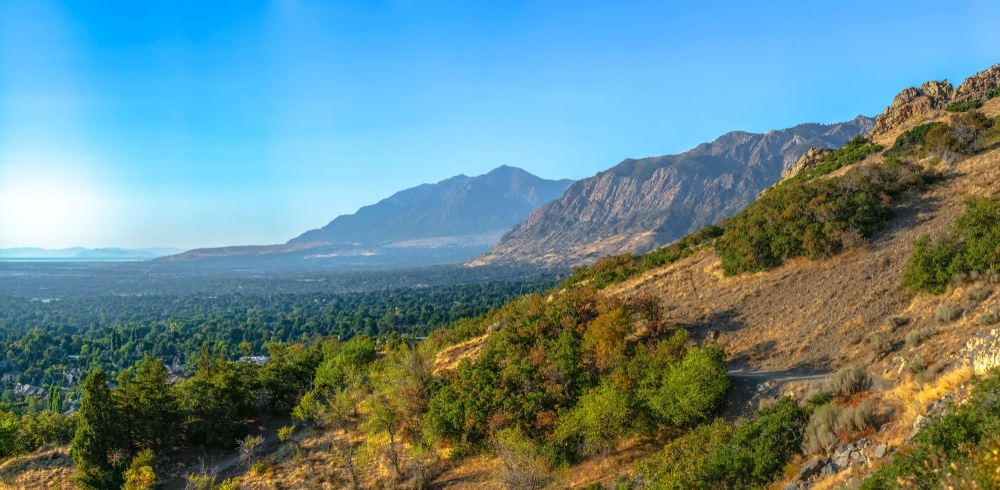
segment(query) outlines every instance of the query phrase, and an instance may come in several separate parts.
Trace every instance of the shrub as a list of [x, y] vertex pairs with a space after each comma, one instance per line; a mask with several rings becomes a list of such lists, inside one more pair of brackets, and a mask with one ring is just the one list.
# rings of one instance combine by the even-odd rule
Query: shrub
[[998, 86], [991, 89], [987, 92], [987, 96], [992, 99], [993, 98], [1000, 97], [1000, 86]]
[[930, 152], [946, 156], [950, 154], [965, 155], [972, 155], [985, 149], [980, 137], [994, 125], [994, 120], [977, 111], [961, 113], [953, 118], [952, 124], [945, 124], [931, 128], [925, 136], [925, 148]]
[[543, 488], [549, 479], [549, 465], [545, 458], [540, 455], [538, 449], [530, 439], [517, 428], [507, 428], [498, 432], [492, 440], [492, 444], [499, 461], [496, 471], [498, 480], [504, 488], [515, 490], [533, 490]]
[[834, 429], [840, 415], [840, 411], [837, 406], [831, 403], [827, 403], [815, 409], [810, 418], [803, 435], [803, 443], [804, 447], [809, 454], [823, 454], [839, 442]]
[[871, 388], [871, 379], [862, 367], [849, 367], [837, 371], [827, 376], [824, 383], [826, 390], [830, 392], [835, 396], [839, 396], [846, 397]]
[[917, 126], [901, 134], [895, 141], [892, 147], [885, 151], [883, 155], [886, 158], [895, 158], [916, 155], [921, 148], [925, 145], [927, 135], [930, 130], [939, 126], [946, 126], [946, 124], [941, 122], [934, 122]]
[[982, 101], [976, 100], [967, 100], [969, 101], [956, 102], [949, 105], [945, 108], [946, 111], [951, 112], [964, 112], [972, 110], [981, 108], [983, 105]]
[[890, 316], [886, 318], [886, 324], [893, 328], [893, 329], [901, 327], [906, 325], [909, 323], [909, 319], [907, 317], [899, 316]]
[[978, 317], [977, 322], [980, 326], [988, 326], [993, 325], [1000, 322], [1000, 309], [994, 308], [989, 311], [982, 314]]
[[870, 400], [865, 400], [855, 406], [842, 409], [837, 419], [834, 432], [841, 433], [858, 432], [874, 426], [876, 420], [874, 403]]
[[968, 299], [979, 302], [984, 300], [988, 298], [992, 293], [992, 291], [982, 286], [974, 286], [967, 291], [966, 295]]
[[912, 330], [906, 334], [905, 338], [906, 344], [912, 347], [915, 347], [919, 345], [925, 340], [937, 334], [939, 330], [935, 327], [927, 327], [916, 330]]
[[1000, 200], [980, 197], [965, 201], [965, 210], [952, 225], [947, 234], [937, 237], [933, 243], [930, 237], [925, 236], [918, 241], [905, 269], [903, 284], [914, 292], [925, 291], [935, 294], [943, 292], [947, 286], [953, 283], [956, 276], [977, 273], [992, 277], [997, 272], [1000, 261], [1000, 222]]
[[809, 410], [813, 410], [832, 401], [833, 399], [833, 394], [828, 391], [821, 391], [808, 397], [806, 401], [806, 406]]
[[880, 334], [876, 334], [871, 337], [871, 343], [877, 357], [882, 357], [888, 354], [894, 350], [893, 342], [888, 338]]
[[962, 316], [963, 310], [956, 306], [941, 302], [935, 310], [935, 317], [939, 322], [946, 323], [952, 322], [958, 319]]
[[685, 489], [690, 488], [761, 488], [781, 474], [783, 468], [799, 449], [799, 436], [804, 428], [808, 414], [791, 399], [786, 397], [776, 402], [772, 407], [758, 410], [752, 419], [735, 427], [721, 420], [698, 426], [686, 434], [667, 443], [663, 450], [638, 464], [636, 469], [646, 477], [647, 484], [655, 488]]

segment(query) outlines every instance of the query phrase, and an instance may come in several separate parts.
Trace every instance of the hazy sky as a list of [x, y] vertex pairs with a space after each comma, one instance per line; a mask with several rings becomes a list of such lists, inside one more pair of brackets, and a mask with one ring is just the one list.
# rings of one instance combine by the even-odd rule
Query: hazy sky
[[900, 89], [931, 79], [961, 80], [1000, 61], [1000, 8], [992, 1], [970, 2], [736, 2], [439, 1], [97, 1], [0, 0], [0, 248], [19, 246], [207, 246], [278, 243], [407, 187], [460, 174], [477, 175], [506, 163], [547, 178], [584, 178], [627, 158], [676, 153], [731, 130], [765, 131], [806, 122], [834, 122], [881, 112]]

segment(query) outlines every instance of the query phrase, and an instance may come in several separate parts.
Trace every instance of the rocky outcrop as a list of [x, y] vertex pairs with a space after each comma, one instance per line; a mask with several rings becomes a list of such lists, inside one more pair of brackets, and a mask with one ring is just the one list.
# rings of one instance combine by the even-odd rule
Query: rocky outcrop
[[910, 87], [902, 91], [894, 98], [893, 102], [883, 113], [876, 117], [875, 127], [871, 131], [872, 137], [887, 133], [904, 122], [916, 116], [929, 113], [935, 110], [943, 109], [951, 102], [954, 90], [948, 80], [942, 82], [932, 81], [925, 83], [918, 88]]
[[832, 148], [810, 148], [793, 166], [783, 171], [781, 175], [781, 180], [789, 179], [802, 172], [814, 168], [819, 165], [826, 156], [834, 152]]
[[969, 100], [981, 100], [985, 101], [989, 96], [989, 92], [1000, 85], [1000, 63], [988, 69], [970, 77], [957, 88], [954, 93], [953, 99], [957, 102]]
[[871, 133], [872, 136], [878, 136], [889, 132], [909, 119], [943, 109], [952, 103], [973, 100], [986, 101], [989, 97], [989, 92], [1000, 85], [1000, 63], [988, 69], [970, 77], [955, 89], [947, 80], [926, 82], [918, 88], [910, 87], [900, 92], [882, 114], [877, 116], [875, 126]]
[[760, 191], [776, 182], [784, 171], [792, 166], [812, 147], [839, 147], [855, 135], [868, 133], [874, 122], [869, 118], [860, 116], [852, 121], [833, 125], [807, 124], [763, 134], [731, 132], [710, 143], [705, 143], [683, 154], [639, 159], [628, 159], [608, 170], [573, 184], [562, 197], [532, 212], [527, 219], [509, 231], [491, 251], [475, 263], [503, 261], [526, 261], [565, 265], [589, 262], [603, 255], [630, 252], [640, 253], [668, 243], [708, 224], [715, 223], [738, 212], [755, 199]]

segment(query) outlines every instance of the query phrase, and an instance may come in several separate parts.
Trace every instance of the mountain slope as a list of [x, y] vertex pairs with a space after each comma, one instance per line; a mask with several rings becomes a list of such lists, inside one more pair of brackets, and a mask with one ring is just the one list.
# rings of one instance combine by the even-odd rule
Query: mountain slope
[[518, 168], [502, 166], [486, 174], [474, 177], [461, 175], [433, 184], [425, 184], [399, 192], [373, 205], [363, 207], [355, 214], [339, 216], [323, 228], [309, 231], [289, 241], [289, 244], [315, 243], [376, 245], [394, 242], [442, 237], [477, 235], [503, 232], [522, 221], [537, 207], [559, 197], [573, 181], [566, 179], [557, 181], [542, 179]]
[[754, 200], [757, 194], [778, 180], [783, 170], [789, 168], [811, 147], [839, 147], [856, 134], [866, 134], [873, 126], [875, 120], [859, 115], [854, 120], [838, 124], [803, 124], [787, 129], [760, 134], [734, 131], [682, 154], [638, 159], [628, 159], [608, 170], [574, 183], [561, 198], [537, 209], [524, 221], [505, 234], [497, 245], [476, 263], [516, 260], [561, 264], [587, 262], [607, 253], [643, 252], [670, 242], [703, 226], [733, 215]]

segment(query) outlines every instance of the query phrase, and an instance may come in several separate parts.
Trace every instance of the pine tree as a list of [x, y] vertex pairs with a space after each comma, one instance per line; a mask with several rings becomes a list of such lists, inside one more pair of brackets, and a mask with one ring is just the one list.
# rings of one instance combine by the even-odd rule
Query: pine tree
[[106, 376], [103, 370], [98, 369], [90, 374], [83, 384], [83, 397], [81, 401], [77, 428], [72, 444], [72, 456], [78, 471], [73, 481], [79, 488], [100, 490], [121, 488], [122, 482], [122, 450], [123, 442]]

